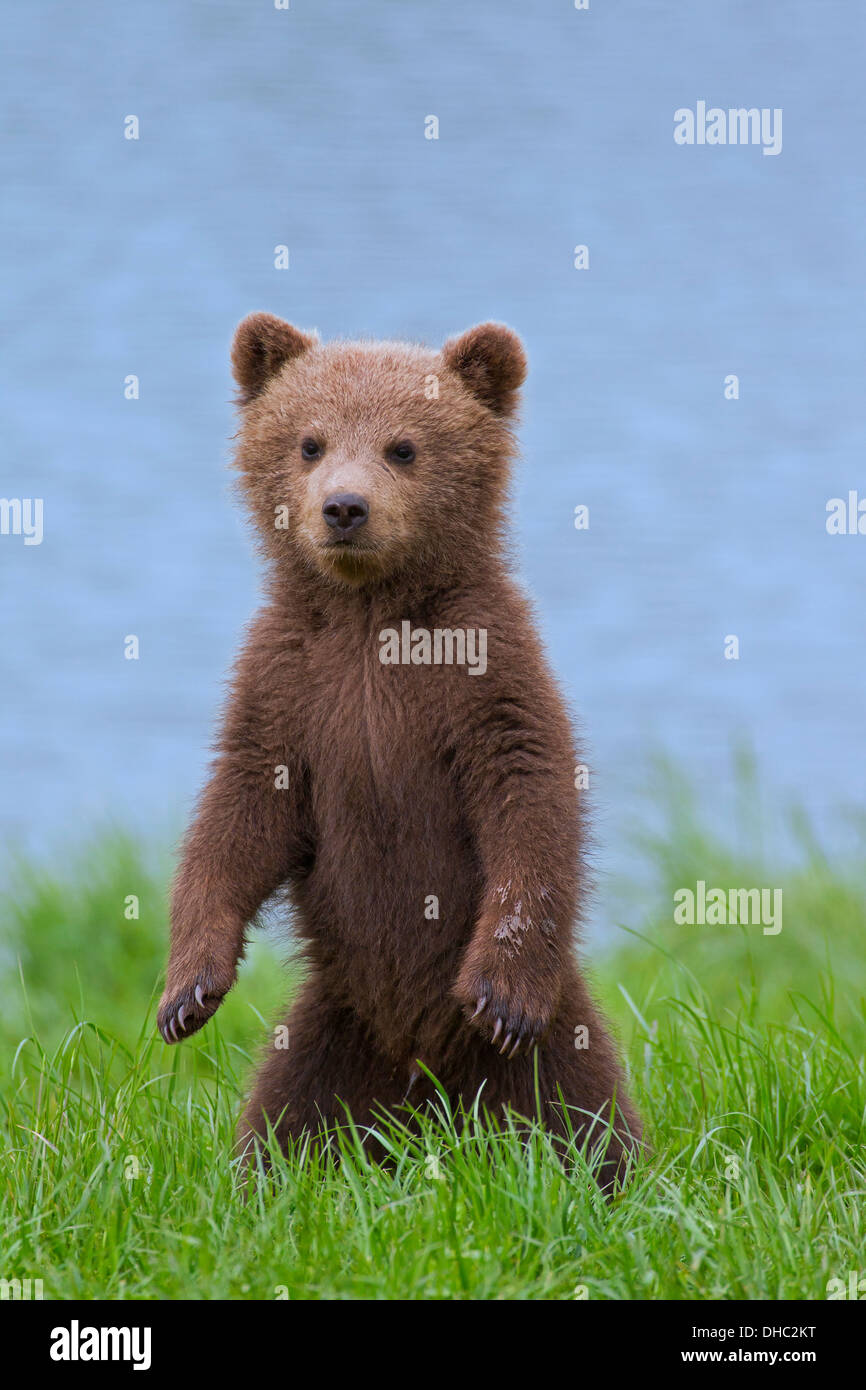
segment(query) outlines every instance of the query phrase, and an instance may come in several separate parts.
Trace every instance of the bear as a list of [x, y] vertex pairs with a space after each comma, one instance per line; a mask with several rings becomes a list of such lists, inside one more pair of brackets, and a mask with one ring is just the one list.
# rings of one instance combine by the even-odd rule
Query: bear
[[172, 893], [170, 954], [157, 1025], [167, 1044], [189, 1037], [208, 1021], [234, 983], [249, 927], [263, 903], [279, 890], [289, 897], [307, 972], [286, 1020], [288, 1046], [268, 1050], [243, 1115], [240, 1143], [267, 1156], [268, 1134], [285, 1150], [303, 1136], [325, 1136], [349, 1114], [367, 1131], [380, 1111], [416, 1111], [436, 1097], [431, 1073], [456, 1107], [468, 1112], [478, 1093], [487, 1112], [541, 1120], [562, 1145], [572, 1136], [598, 1158], [600, 1179], [609, 1186], [627, 1171], [643, 1137], [611, 1036], [580, 971], [574, 945], [586, 904], [586, 809], [575, 785], [576, 749], [569, 716], [542, 649], [529, 602], [508, 574], [509, 480], [516, 449], [515, 414], [528, 363], [520, 339], [505, 325], [484, 322], [436, 349], [392, 341], [322, 341], [271, 314], [253, 313], [238, 326], [231, 350], [240, 420], [235, 465], [265, 563], [265, 598], [236, 663], [211, 774], [184, 842]]

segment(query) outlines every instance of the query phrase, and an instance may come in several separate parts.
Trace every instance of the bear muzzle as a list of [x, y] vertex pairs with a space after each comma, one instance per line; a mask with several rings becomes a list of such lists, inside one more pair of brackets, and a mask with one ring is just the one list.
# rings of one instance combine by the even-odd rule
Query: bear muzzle
[[351, 541], [358, 530], [366, 524], [369, 516], [369, 505], [366, 499], [357, 493], [333, 493], [327, 497], [322, 507], [322, 514], [328, 527], [334, 530], [336, 541]]

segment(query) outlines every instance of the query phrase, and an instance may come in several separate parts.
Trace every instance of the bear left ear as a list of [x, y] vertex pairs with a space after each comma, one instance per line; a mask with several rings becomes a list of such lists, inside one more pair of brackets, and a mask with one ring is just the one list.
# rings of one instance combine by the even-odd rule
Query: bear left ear
[[517, 404], [517, 392], [526, 377], [527, 361], [523, 346], [517, 335], [504, 325], [493, 323], [484, 323], [469, 330], [459, 337], [448, 341], [443, 348], [443, 356], [447, 365], [461, 377], [464, 385], [479, 401], [498, 415], [509, 416]]
[[241, 322], [236, 331], [231, 354], [233, 373], [240, 388], [240, 405], [246, 405], [263, 390], [270, 378], [286, 363], [315, 345], [317, 340], [305, 334], [287, 322], [269, 313], [259, 312], [250, 315]]

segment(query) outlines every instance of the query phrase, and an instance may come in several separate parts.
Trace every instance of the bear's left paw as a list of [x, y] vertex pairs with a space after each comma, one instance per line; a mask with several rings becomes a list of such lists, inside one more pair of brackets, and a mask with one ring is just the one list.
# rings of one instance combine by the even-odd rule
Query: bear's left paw
[[545, 999], [540, 993], [514, 987], [490, 974], [473, 974], [470, 979], [461, 979], [458, 983], [457, 993], [463, 1004], [467, 1020], [495, 1046], [501, 1054], [511, 1059], [522, 1051], [530, 1052], [534, 1046], [543, 1040], [551, 1021], [556, 991], [550, 991]]

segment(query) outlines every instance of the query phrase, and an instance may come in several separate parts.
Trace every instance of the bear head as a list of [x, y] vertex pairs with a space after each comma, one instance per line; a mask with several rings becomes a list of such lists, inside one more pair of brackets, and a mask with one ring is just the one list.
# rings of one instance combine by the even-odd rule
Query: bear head
[[403, 343], [375, 341], [319, 343], [318, 338], [266, 313], [253, 313], [240, 324], [233, 341], [232, 362], [241, 414], [236, 462], [260, 539], [278, 571], [302, 571], [330, 585], [362, 589], [411, 578], [415, 585], [454, 582], [483, 556], [494, 557], [502, 545], [505, 494], [514, 441], [511, 427], [527, 362], [516, 334], [501, 324], [483, 323], [435, 350]]

